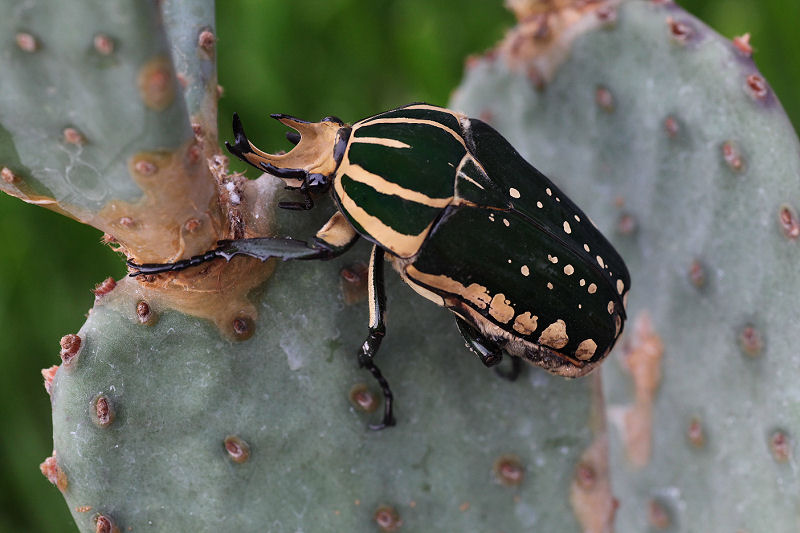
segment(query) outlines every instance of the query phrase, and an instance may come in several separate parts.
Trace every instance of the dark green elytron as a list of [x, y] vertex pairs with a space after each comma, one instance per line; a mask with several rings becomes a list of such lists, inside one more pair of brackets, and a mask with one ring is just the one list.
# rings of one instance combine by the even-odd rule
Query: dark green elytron
[[384, 334], [383, 264], [385, 256], [404, 281], [419, 294], [454, 313], [457, 325], [467, 344], [488, 367], [500, 362], [503, 351], [561, 376], [576, 377], [588, 373], [606, 357], [620, 335], [626, 315], [624, 302], [631, 283], [622, 258], [582, 211], [547, 178], [525, 161], [499, 133], [483, 122], [444, 108], [423, 104], [411, 104], [347, 125], [332, 116], [314, 124], [284, 115], [272, 116], [297, 131], [286, 135], [297, 146], [282, 156], [264, 153], [247, 140], [238, 117], [234, 116], [235, 145], [226, 145], [233, 154], [256, 167], [278, 177], [303, 194], [303, 202], [280, 203], [280, 208], [309, 209], [314, 206], [311, 194], [330, 190], [339, 209], [310, 242], [269, 238], [221, 241], [219, 247], [205, 254], [167, 265], [133, 265], [133, 275], [179, 270], [214, 258], [246, 255], [262, 259], [330, 259], [348, 250], [360, 235], [373, 243], [369, 271], [369, 334], [358, 355], [360, 364], [372, 372], [385, 394], [384, 416], [379, 428], [394, 424], [391, 390], [373, 360]]

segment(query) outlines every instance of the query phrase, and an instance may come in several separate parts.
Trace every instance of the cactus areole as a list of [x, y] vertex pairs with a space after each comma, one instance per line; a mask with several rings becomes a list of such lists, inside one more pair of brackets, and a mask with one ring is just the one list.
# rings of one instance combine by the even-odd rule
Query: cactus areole
[[280, 208], [302, 210], [313, 208], [312, 194], [330, 191], [339, 209], [309, 242], [290, 239], [262, 238], [221, 241], [216, 249], [177, 263], [131, 265], [134, 276], [184, 269], [212, 259], [245, 255], [261, 259], [331, 259], [348, 250], [360, 236], [373, 243], [369, 267], [369, 334], [358, 354], [358, 362], [377, 378], [385, 397], [383, 420], [374, 429], [394, 424], [391, 389], [373, 360], [385, 333], [383, 271], [385, 257], [408, 285], [425, 298], [452, 311], [466, 344], [488, 368], [501, 362], [503, 351], [561, 376], [576, 377], [588, 373], [606, 357], [620, 335], [626, 315], [624, 301], [631, 282], [622, 258], [582, 211], [546, 177], [528, 163], [498, 132], [483, 122], [444, 108], [414, 103], [361, 120], [351, 126], [332, 116], [314, 124], [281, 114], [272, 117], [299, 132], [286, 135], [296, 145], [290, 152], [276, 156], [259, 150], [246, 137], [238, 116], [234, 116], [235, 145], [226, 144], [231, 153], [257, 168], [278, 177], [303, 195], [302, 202], [282, 202]]

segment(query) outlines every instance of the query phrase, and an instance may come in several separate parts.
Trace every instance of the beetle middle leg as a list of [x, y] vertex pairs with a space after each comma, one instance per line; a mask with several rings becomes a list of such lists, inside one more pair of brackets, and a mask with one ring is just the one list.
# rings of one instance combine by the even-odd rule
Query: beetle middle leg
[[384, 397], [384, 414], [380, 423], [368, 426], [374, 430], [378, 430], [395, 425], [395, 419], [393, 415], [393, 395], [388, 383], [374, 362], [374, 358], [379, 348], [385, 334], [384, 316], [386, 304], [383, 274], [384, 252], [382, 248], [374, 245], [371, 252], [368, 270], [369, 304], [369, 333], [358, 353], [358, 361], [360, 366], [369, 370], [381, 387]]

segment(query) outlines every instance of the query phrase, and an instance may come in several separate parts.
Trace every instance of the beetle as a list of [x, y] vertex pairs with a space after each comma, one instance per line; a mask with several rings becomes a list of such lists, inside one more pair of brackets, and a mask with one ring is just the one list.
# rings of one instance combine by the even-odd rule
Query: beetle
[[366, 118], [350, 126], [333, 116], [314, 123], [283, 114], [270, 115], [294, 131], [286, 135], [295, 146], [290, 152], [275, 155], [263, 152], [248, 140], [238, 115], [233, 116], [234, 145], [226, 142], [229, 152], [255, 167], [284, 180], [288, 188], [301, 192], [303, 201], [279, 203], [281, 209], [308, 210], [314, 206], [312, 194], [330, 192], [338, 209], [309, 242], [291, 239], [259, 238], [222, 241], [211, 251], [176, 263], [139, 265], [129, 262], [133, 276], [179, 270], [216, 258], [245, 255], [261, 259], [330, 259], [347, 251], [360, 236], [373, 243], [368, 268], [369, 335], [358, 352], [358, 363], [372, 373], [384, 393], [384, 418], [373, 429], [394, 425], [392, 390], [373, 360], [385, 335], [383, 261], [387, 260], [407, 285], [423, 297], [451, 311], [466, 345], [488, 367], [499, 364], [505, 351], [517, 364], [521, 359], [559, 376], [578, 377], [590, 372], [606, 357], [623, 330], [630, 279], [623, 259], [589, 219], [555, 184], [526, 161], [497, 131], [484, 122], [452, 110], [417, 102]]

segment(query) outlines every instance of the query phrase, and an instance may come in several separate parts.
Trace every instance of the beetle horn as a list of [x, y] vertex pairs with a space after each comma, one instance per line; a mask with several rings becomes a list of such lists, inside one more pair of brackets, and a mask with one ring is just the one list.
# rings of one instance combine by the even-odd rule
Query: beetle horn
[[238, 158], [261, 170], [286, 180], [303, 180], [310, 174], [320, 174], [326, 177], [335, 171], [336, 165], [333, 156], [333, 150], [339, 129], [345, 126], [340, 120], [328, 117], [314, 124], [285, 114], [274, 114], [270, 116], [299, 133], [286, 137], [296, 145], [290, 152], [283, 154], [269, 154], [259, 149], [247, 138], [238, 114], [234, 113], [233, 120], [234, 144], [225, 143], [229, 151]]

